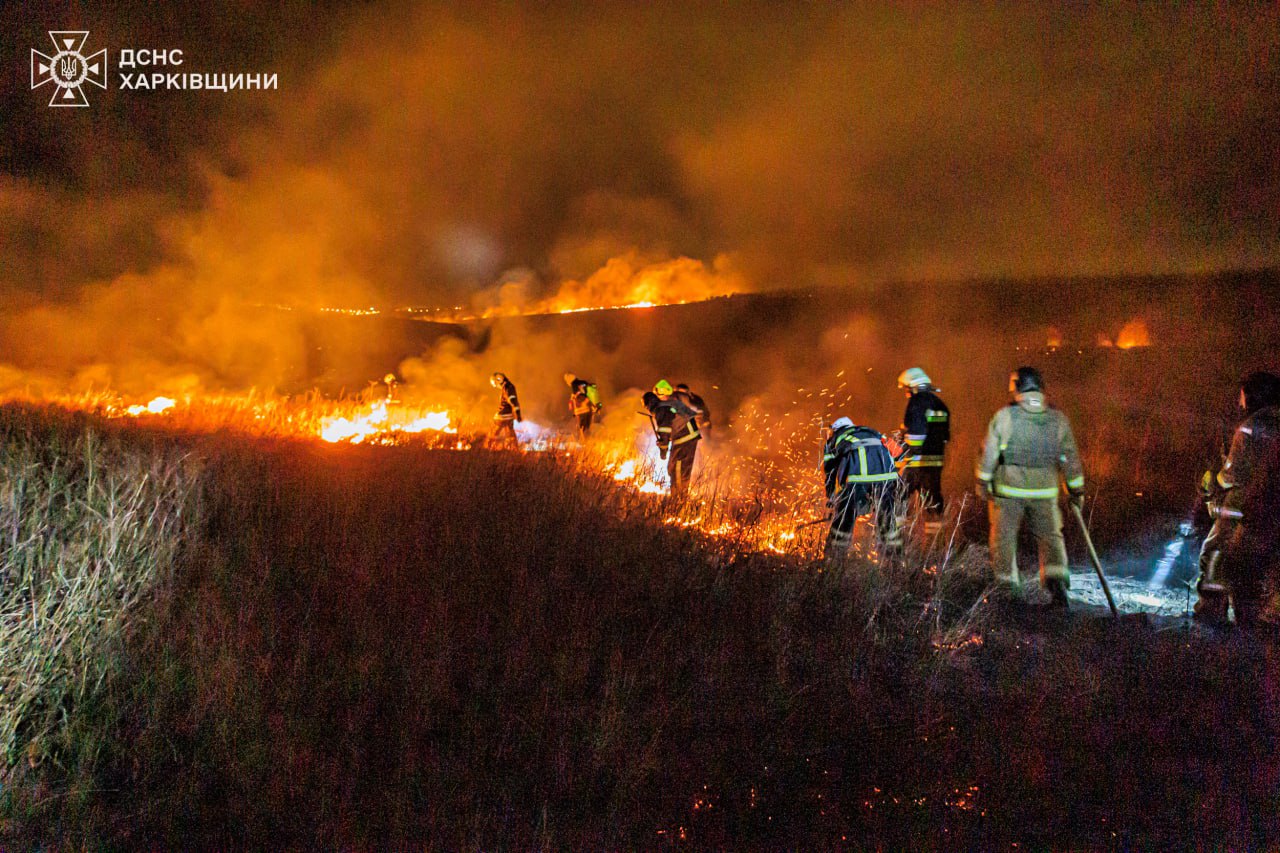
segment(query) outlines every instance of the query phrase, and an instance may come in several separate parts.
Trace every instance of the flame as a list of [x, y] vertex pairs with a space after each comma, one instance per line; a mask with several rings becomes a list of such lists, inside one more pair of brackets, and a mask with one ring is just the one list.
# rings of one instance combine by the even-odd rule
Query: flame
[[157, 396], [145, 405], [132, 405], [125, 408], [128, 415], [136, 417], [145, 414], [162, 414], [174, 408], [176, 401], [172, 398], [161, 396]]
[[[487, 419], [459, 423], [453, 411], [443, 407], [413, 405], [387, 396], [327, 399], [315, 394], [287, 397], [250, 390], [242, 393], [195, 393], [188, 389], [180, 396], [151, 395], [130, 399], [108, 391], [71, 395], [26, 396], [13, 398], [90, 412], [108, 418], [155, 418], [174, 430], [196, 432], [230, 431], [250, 435], [309, 439], [330, 444], [390, 445], [403, 443], [413, 436], [432, 449], [466, 450], [478, 445], [493, 447], [483, 436], [491, 427]], [[810, 532], [800, 536], [797, 519], [811, 516], [820, 484], [813, 475], [808, 433], [794, 443], [794, 459], [757, 458], [744, 447], [714, 463], [703, 454], [695, 502], [675, 505], [658, 519], [735, 551], [751, 550], [781, 554], [816, 554], [826, 527], [800, 525]], [[517, 445], [500, 445], [505, 450], [552, 453], [585, 475], [597, 474], [644, 499], [666, 499], [670, 492], [665, 461], [660, 458], [652, 436], [645, 429], [612, 437], [594, 436], [585, 446], [560, 431], [526, 421], [516, 425]], [[769, 421], [767, 414], [743, 416], [743, 435], [758, 437], [773, 450], [789, 446], [788, 425]], [[717, 480], [716, 465], [725, 465], [725, 479]]]
[[1140, 319], [1133, 319], [1124, 325], [1117, 336], [1115, 346], [1121, 349], [1131, 349], [1151, 346], [1151, 338], [1144, 320]]
[[319, 433], [323, 440], [332, 443], [346, 442], [357, 445], [372, 437], [404, 433], [411, 434], [431, 431], [454, 435], [458, 431], [450, 425], [450, 414], [445, 411], [430, 412], [407, 423], [395, 423], [391, 421], [386, 401], [378, 401], [371, 405], [368, 412], [353, 418], [333, 417], [324, 419]]
[[[648, 264], [634, 252], [612, 259], [584, 281], [565, 281], [553, 296], [539, 300], [527, 298], [529, 283], [522, 281], [510, 282], [485, 292], [473, 312], [457, 312], [450, 316], [434, 318], [459, 322], [500, 317], [576, 313], [589, 311], [635, 309], [694, 303], [740, 294], [749, 289], [744, 279], [733, 271], [727, 258], [719, 257], [709, 266], [700, 261], [684, 257]], [[424, 313], [423, 309], [402, 309], [411, 314]]]

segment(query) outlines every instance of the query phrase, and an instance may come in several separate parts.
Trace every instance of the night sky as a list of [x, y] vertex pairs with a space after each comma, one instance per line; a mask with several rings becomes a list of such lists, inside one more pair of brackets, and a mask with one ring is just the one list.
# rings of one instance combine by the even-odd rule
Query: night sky
[[[8, 306], [101, 297], [104, 288], [149, 299], [370, 302], [451, 303], [520, 269], [545, 285], [588, 275], [611, 257], [718, 259], [758, 288], [998, 276], [1195, 271], [1280, 264], [1280, 5], [1114, 4], [1086, 11], [1063, 5], [898, 4], [868, 10], [863, 4], [681, 3], [519, 4], [88, 3], [6, 4], [0, 22], [9, 82], [0, 95], [0, 295]], [[29, 90], [30, 48], [49, 51], [48, 29], [89, 29], [88, 50], [110, 50], [109, 90], [88, 88], [89, 109], [49, 109], [49, 88]], [[178, 72], [275, 72], [280, 89], [268, 92], [120, 91], [118, 56], [124, 47], [179, 48], [187, 59]]]

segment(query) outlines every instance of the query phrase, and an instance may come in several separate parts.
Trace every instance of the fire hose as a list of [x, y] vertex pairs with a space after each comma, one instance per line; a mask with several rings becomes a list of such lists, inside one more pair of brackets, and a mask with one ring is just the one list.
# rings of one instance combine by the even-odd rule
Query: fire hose
[[1075, 503], [1071, 503], [1071, 509], [1077, 520], [1084, 539], [1089, 557], [1097, 575], [1113, 616], [1118, 619], [1120, 615], [1102, 568], [1080, 507]]

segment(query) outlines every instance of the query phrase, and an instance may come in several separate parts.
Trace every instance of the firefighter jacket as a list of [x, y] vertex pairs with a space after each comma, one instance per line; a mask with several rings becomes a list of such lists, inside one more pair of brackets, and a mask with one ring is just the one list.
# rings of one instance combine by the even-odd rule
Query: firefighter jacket
[[690, 391], [681, 391], [677, 390], [675, 396], [697, 413], [698, 420], [700, 428], [707, 429], [711, 427], [711, 415], [709, 407], [701, 396]]
[[1078, 492], [1084, 488], [1084, 475], [1075, 440], [1067, 417], [1057, 409], [1047, 406], [1041, 392], [1028, 392], [1017, 395], [1014, 403], [999, 410], [990, 421], [976, 475], [998, 497], [1055, 500], [1059, 493], [1059, 476], [1065, 479], [1068, 490]]
[[901, 464], [906, 468], [943, 466], [946, 445], [950, 438], [949, 409], [932, 388], [914, 391], [908, 401], [903, 420], [904, 439], [908, 448]]
[[504, 379], [500, 387], [498, 410], [494, 416], [494, 421], [522, 421], [521, 410], [515, 385], [508, 379]]
[[841, 428], [830, 435], [824, 447], [823, 466], [827, 498], [831, 499], [847, 488], [859, 485], [873, 486], [878, 484], [895, 483], [898, 479], [893, 459], [880, 433], [867, 427], [852, 426]]
[[569, 408], [572, 413], [578, 416], [595, 412], [600, 408], [597, 399], [593, 399], [597, 392], [592, 391], [593, 384], [585, 380], [575, 379], [570, 386]]
[[1280, 534], [1280, 407], [1273, 406], [1258, 410], [1244, 421], [1235, 431], [1228, 457], [1216, 478], [1217, 485], [1223, 492], [1216, 509], [1219, 517]]
[[651, 410], [659, 449], [683, 445], [700, 439], [701, 435], [696, 418], [697, 413], [673, 395], [664, 400], [660, 399], [654, 404]]

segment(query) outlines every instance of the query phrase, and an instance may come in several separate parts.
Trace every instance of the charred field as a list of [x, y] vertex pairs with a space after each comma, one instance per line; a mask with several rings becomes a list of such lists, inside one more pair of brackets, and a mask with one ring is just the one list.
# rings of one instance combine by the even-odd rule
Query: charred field
[[6, 846], [125, 848], [752, 849], [898, 849], [1272, 847], [1279, 843], [1275, 648], [1177, 626], [1010, 613], [988, 595], [982, 549], [962, 546], [927, 571], [923, 554], [890, 568], [856, 558], [826, 573], [800, 556], [758, 552], [663, 523], [673, 508], [553, 454], [354, 446], [178, 430], [14, 404], [0, 408], [5, 549], [5, 754], [0, 835]]

